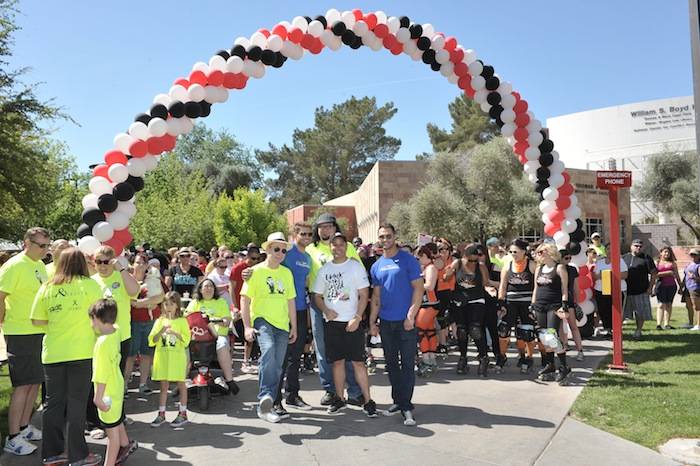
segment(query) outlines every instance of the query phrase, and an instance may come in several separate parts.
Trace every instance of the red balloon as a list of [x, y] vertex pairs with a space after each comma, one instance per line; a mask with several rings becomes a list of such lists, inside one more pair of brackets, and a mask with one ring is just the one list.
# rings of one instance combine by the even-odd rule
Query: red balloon
[[528, 109], [528, 104], [526, 100], [518, 100], [514, 106], [513, 109], [517, 115], [517, 113], [526, 113]]
[[288, 32], [288, 39], [292, 42], [296, 44], [299, 44], [303, 38], [304, 37], [304, 33], [299, 29], [300, 28], [294, 27], [289, 31]]
[[199, 70], [195, 70], [197, 71], [192, 71], [189, 76], [189, 82], [192, 84], [199, 84], [203, 86], [207, 86], [207, 78], [204, 72]]
[[382, 42], [384, 47], [389, 50], [390, 50], [395, 47], [398, 43], [397, 39], [396, 38], [393, 34], [388, 33], [384, 38]]
[[389, 30], [387, 25], [385, 24], [377, 24], [375, 28], [374, 27], [373, 32], [378, 38], [383, 39], [389, 34]]
[[454, 63], [455, 64], [461, 62], [464, 58], [464, 51], [460, 48], [456, 48], [450, 52], [450, 61]]
[[314, 38], [313, 42], [310, 49], [311, 53], [316, 55], [317, 54], [321, 53], [324, 47], [323, 43], [321, 42], [320, 38]]
[[514, 133], [514, 136], [517, 141], [526, 141], [528, 137], [528, 132], [526, 128], [517, 128]]
[[445, 39], [445, 43], [443, 48], [449, 52], [451, 52], [455, 49], [457, 45], [457, 41], [455, 37], [449, 36], [451, 37], [449, 37]]
[[589, 288], [592, 286], [592, 282], [590, 276], [588, 275], [580, 275], [578, 279], [579, 279], [579, 288], [580, 290], [584, 290]]
[[117, 163], [126, 164], [128, 160], [126, 156], [122, 152], [118, 150], [112, 150], [105, 153], [104, 158], [106, 164], [111, 165]]
[[586, 299], [586, 294], [585, 289], [581, 289], [579, 286], [579, 290], [578, 301], [579, 303], [585, 301]]
[[558, 190], [560, 196], [571, 196], [574, 192], [574, 186], [569, 183], [565, 183], [565, 184], [559, 187]]
[[180, 85], [186, 88], [186, 89], [189, 88], [190, 84], [190, 82], [185, 78], [179, 78], [174, 81], [175, 86], [176, 85]]
[[560, 226], [558, 222], [556, 223], [552, 223], [549, 222], [545, 223], [544, 231], [548, 236], [552, 236], [558, 231]]
[[529, 160], [523, 155], [517, 154], [519, 162], [523, 165]]
[[515, 122], [517, 127], [525, 127], [529, 124], [530, 120], [529, 114], [525, 113], [519, 113], [517, 114], [516, 115]]
[[400, 55], [403, 51], [403, 45], [399, 43], [389, 51], [394, 55]]
[[466, 95], [471, 99], [473, 99], [475, 95], [476, 91], [469, 85], [469, 87], [464, 89], [463, 89]]
[[159, 137], [152, 137], [147, 140], [148, 153], [155, 155], [162, 153], [164, 149], [160, 139]]
[[270, 34], [270, 31], [268, 29], [262, 28], [257, 31], [261, 33], [267, 38], [269, 38]]
[[559, 224], [564, 218], [564, 212], [560, 210], [556, 209], [555, 209], [547, 213], [547, 217], [552, 223], [556, 223]]
[[377, 18], [375, 14], [373, 13], [369, 13], [364, 16], [364, 20], [367, 24], [370, 30], [374, 30], [374, 29], [377, 25]]
[[466, 90], [467, 88], [471, 88], [471, 76], [468, 74], [459, 78], [458, 82], [457, 84], [460, 89]]
[[516, 99], [516, 102], [520, 100], [521, 100], [521, 96], [518, 91], [513, 91], [512, 94]]
[[120, 230], [115, 230], [113, 236], [113, 238], [117, 240], [123, 244], [124, 245], [129, 245], [133, 239], [132, 235], [131, 234], [128, 229], [127, 227], [126, 229]]
[[224, 81], [224, 75], [223, 71], [215, 70], [210, 72], [208, 77], [207, 80], [210, 85], [215, 86], [222, 86], [222, 85]]
[[308, 34], [304, 34], [300, 44], [303, 48], [310, 50], [313, 45], [315, 37], [313, 35], [306, 33]]
[[527, 141], [519, 141], [521, 142], [517, 142], [514, 146], [514, 151], [520, 156], [524, 156], [525, 152], [529, 147], [529, 145]]
[[232, 89], [236, 88], [237, 74], [229, 72], [225, 72], [224, 75], [223, 86], [227, 89]]
[[569, 182], [571, 178], [568, 172], [567, 171], [561, 172], [564, 179], [564, 184], [568, 183]]
[[110, 240], [104, 242], [101, 244], [106, 245], [112, 247], [114, 250], [116, 255], [120, 255], [122, 252], [124, 248], [124, 244], [113, 236]]
[[93, 176], [97, 177], [98, 176], [105, 178], [109, 180], [108, 173], [108, 169], [110, 168], [106, 165], [97, 165], [93, 170]]
[[239, 73], [240, 77], [237, 84], [238, 84], [238, 87], [235, 89], [243, 89], [246, 87], [248, 79], [250, 79], [245, 74]]
[[177, 139], [177, 137], [169, 134], [167, 134], [162, 137], [164, 149], [164, 151], [170, 151], [174, 149], [176, 145]]
[[571, 205], [571, 200], [569, 196], [559, 196], [556, 200], [556, 204], [557, 208], [563, 211], [564, 210], [568, 209]]
[[286, 40], [288, 35], [286, 27], [284, 25], [278, 24], [273, 28], [272, 33], [277, 35], [281, 37], [284, 40]]
[[357, 22], [363, 18], [363, 14], [361, 10], [359, 9], [353, 9], [352, 12], [354, 15]]
[[146, 141], [137, 140], [129, 146], [129, 152], [131, 156], [138, 157], [142, 157], [146, 155], [148, 151], [148, 147]]

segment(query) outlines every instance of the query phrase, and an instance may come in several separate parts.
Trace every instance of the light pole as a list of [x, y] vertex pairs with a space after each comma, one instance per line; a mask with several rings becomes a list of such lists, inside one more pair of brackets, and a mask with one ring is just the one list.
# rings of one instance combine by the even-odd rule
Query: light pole
[[700, 0], [689, 0], [690, 35], [691, 41], [691, 54], [693, 74], [694, 96], [694, 109], [696, 137], [696, 157], [698, 160], [698, 176], [699, 200], [700, 198]]

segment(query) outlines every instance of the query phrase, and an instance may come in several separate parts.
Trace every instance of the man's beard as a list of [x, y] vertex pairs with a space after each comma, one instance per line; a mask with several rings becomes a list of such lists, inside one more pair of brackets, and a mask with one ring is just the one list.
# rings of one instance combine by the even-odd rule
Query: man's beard
[[331, 237], [330, 233], [329, 235], [325, 236], [325, 237], [322, 235], [320, 235], [321, 240], [324, 241], [329, 241]]

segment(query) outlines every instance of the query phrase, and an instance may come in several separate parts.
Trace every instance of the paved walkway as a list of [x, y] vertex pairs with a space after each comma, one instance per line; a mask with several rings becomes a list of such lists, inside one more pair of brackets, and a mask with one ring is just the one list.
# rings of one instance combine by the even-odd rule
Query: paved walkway
[[[307, 375], [302, 382], [302, 396], [316, 408], [308, 412], [293, 411], [291, 419], [273, 425], [256, 418], [254, 401], [257, 391], [257, 380], [252, 376], [239, 377], [242, 390], [237, 397], [214, 398], [207, 413], [191, 412], [189, 426], [175, 430], [165, 425], [155, 429], [149, 426], [157, 408], [157, 393], [146, 398], [130, 397], [126, 410], [135, 421], [128, 429], [130, 435], [139, 441], [141, 447], [128, 462], [135, 465], [165, 464], [170, 465], [266, 464], [275, 465], [344, 465], [370, 463], [378, 465], [412, 464], [537, 465], [633, 465], [672, 464], [657, 453], [567, 418], [569, 409], [609, 346], [608, 342], [591, 341], [586, 343], [586, 360], [582, 363], [572, 362], [573, 372], [568, 386], [538, 382], [517, 373], [513, 359], [503, 375], [477, 378], [475, 365], [466, 377], [455, 374], [456, 355], [443, 362], [440, 372], [429, 379], [418, 379], [415, 395], [417, 427], [404, 427], [400, 416], [367, 419], [359, 409], [348, 409], [338, 416], [329, 416], [317, 405], [322, 395], [317, 375]], [[373, 398], [384, 408], [391, 401], [387, 377], [380, 368], [371, 378]], [[0, 457], [1, 465], [39, 465], [39, 454], [26, 458]], [[94, 451], [103, 452], [103, 442], [92, 441]], [[175, 415], [174, 405], [169, 403], [168, 420]]]

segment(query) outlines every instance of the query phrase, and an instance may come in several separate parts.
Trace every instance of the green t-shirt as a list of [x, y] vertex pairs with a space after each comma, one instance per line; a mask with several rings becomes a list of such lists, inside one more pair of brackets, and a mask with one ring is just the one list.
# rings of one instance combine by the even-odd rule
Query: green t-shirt
[[98, 410], [99, 417], [104, 423], [112, 424], [118, 421], [121, 415], [122, 411], [124, 391], [124, 380], [120, 368], [120, 362], [121, 358], [120, 349], [120, 333], [118, 327], [114, 333], [99, 336], [95, 344], [92, 361], [93, 374], [92, 381], [96, 392], [98, 384], [106, 384], [104, 395], [111, 397], [111, 405], [109, 410], [105, 412]]
[[[182, 317], [170, 320], [164, 316], [160, 316], [155, 322], [148, 338], [149, 345], [155, 347], [151, 378], [155, 380], [174, 382], [179, 381], [185, 381], [187, 365], [187, 354], [186, 349], [189, 344], [191, 337], [190, 329], [186, 319]], [[173, 335], [162, 334], [156, 341], [155, 337], [165, 325], [170, 325], [173, 330], [178, 332], [182, 336], [184, 341], [181, 341]]]
[[52, 279], [55, 274], [56, 269], [56, 265], [55, 261], [45, 265], [47, 275], [47, 279]]
[[[330, 245], [323, 242], [320, 242], [316, 245], [312, 243], [304, 250], [310, 255], [312, 260], [311, 269], [309, 276], [309, 284], [312, 286], [315, 282], [316, 277], [320, 268], [328, 262], [332, 262], [333, 258], [331, 251]], [[361, 259], [352, 243], [347, 242], [346, 254], [348, 258], [354, 259], [362, 263]]]
[[[205, 300], [198, 300], [196, 299], [190, 302], [186, 310], [186, 315], [195, 312], [200, 312], [211, 317], [220, 318], [231, 318], [231, 316], [227, 302], [222, 297], [217, 299]], [[217, 332], [219, 336], [228, 336], [228, 326], [221, 324], [216, 325]]]
[[601, 244], [602, 245], [598, 246], [591, 244], [590, 247], [592, 247], [596, 252], [599, 258], [600, 257], [607, 257], [607, 251], [605, 246]]
[[258, 318], [262, 318], [272, 325], [284, 331], [289, 331], [290, 326], [288, 301], [296, 298], [293, 276], [290, 270], [281, 265], [274, 269], [268, 267], [263, 263], [253, 266], [253, 273], [250, 279], [243, 284], [241, 295], [249, 297], [251, 301], [251, 324]]
[[114, 299], [117, 304], [118, 310], [116, 323], [120, 328], [120, 334], [121, 342], [131, 337], [131, 299], [137, 296], [131, 296], [127, 293], [121, 273], [115, 270], [107, 277], [102, 277], [98, 274], [95, 274], [91, 277], [99, 284], [103, 291], [103, 297]]
[[92, 278], [75, 278], [71, 282], [58, 285], [47, 283], [40, 288], [33, 305], [30, 317], [34, 319], [48, 321], [43, 341], [42, 362], [46, 364], [79, 360], [91, 359], [96, 338], [88, 312], [90, 306], [102, 297], [102, 292], [99, 285]]
[[44, 329], [33, 325], [30, 318], [32, 305], [41, 285], [47, 281], [46, 267], [42, 261], [35, 261], [28, 257], [24, 251], [9, 259], [0, 269], [0, 290], [8, 295], [5, 299], [5, 307], [6, 311], [3, 329], [5, 335], [27, 335], [44, 333]]

